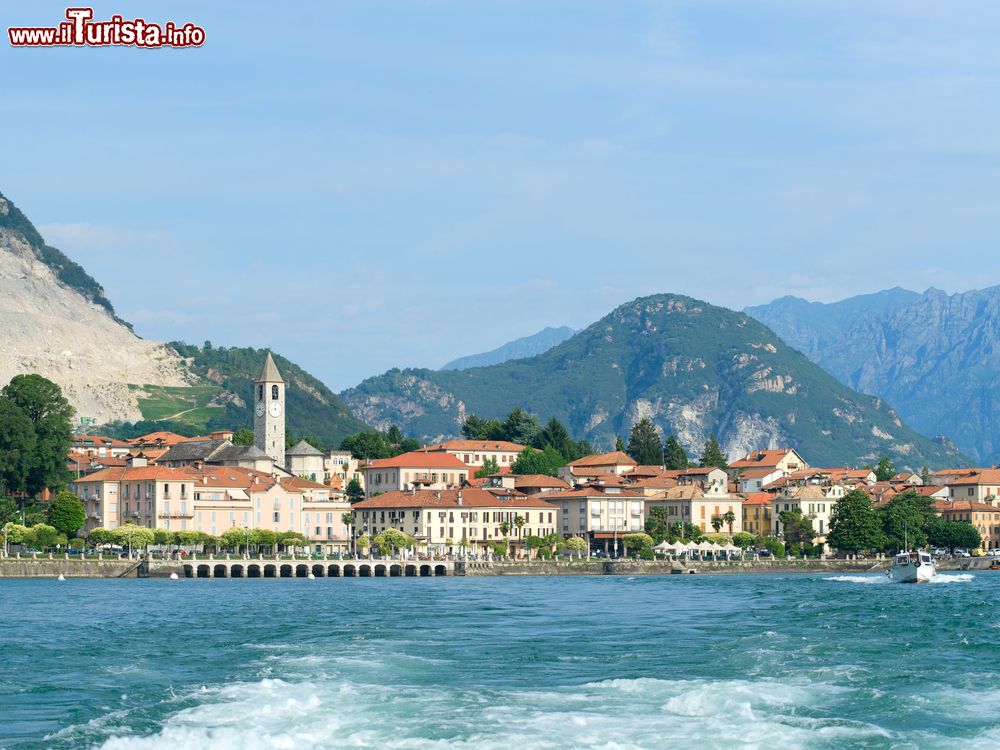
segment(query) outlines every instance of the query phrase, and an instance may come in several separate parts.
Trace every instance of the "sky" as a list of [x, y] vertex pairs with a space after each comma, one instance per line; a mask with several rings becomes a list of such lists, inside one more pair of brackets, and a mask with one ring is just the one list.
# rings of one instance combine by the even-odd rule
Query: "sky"
[[[961, 291], [1000, 284], [997, 207], [1000, 172], [1000, 4], [994, 2], [770, 1], [627, 2], [454, 0], [264, 3], [117, 1], [94, 4], [95, 16], [197, 23], [207, 32], [204, 46], [190, 49], [80, 48], [15, 49], [0, 43], [0, 190], [23, 210], [45, 237], [97, 277], [121, 316], [146, 338], [274, 348], [339, 390], [392, 367], [433, 367], [551, 326], [582, 328], [635, 296], [679, 292], [735, 309], [791, 294], [825, 302], [893, 286]], [[0, 1], [3, 27], [53, 25], [64, 19], [66, 3]]]

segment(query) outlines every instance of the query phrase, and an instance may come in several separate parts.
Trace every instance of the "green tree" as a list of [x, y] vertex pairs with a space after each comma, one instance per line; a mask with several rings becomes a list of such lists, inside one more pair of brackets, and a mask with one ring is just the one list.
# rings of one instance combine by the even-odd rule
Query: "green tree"
[[112, 530], [112, 534], [115, 542], [121, 546], [130, 548], [130, 550], [137, 550], [146, 548], [154, 542], [154, 536], [152, 530], [130, 523], [126, 523]]
[[537, 416], [526, 411], [518, 406], [508, 414], [502, 425], [506, 440], [524, 445], [531, 445], [541, 429]]
[[257, 530], [241, 527], [232, 527], [221, 534], [220, 538], [225, 546], [238, 550], [244, 547], [248, 553], [250, 548], [257, 543]]
[[234, 432], [232, 441], [233, 445], [250, 446], [254, 445], [255, 436], [253, 430], [246, 428], [240, 428]]
[[721, 515], [716, 514], [711, 517], [711, 525], [716, 533], [720, 531], [724, 523], [723, 519]]
[[738, 532], [732, 536], [732, 543], [736, 546], [744, 550], [754, 546], [755, 541], [755, 537], [751, 534], [747, 532]]
[[300, 533], [292, 531], [277, 532], [277, 543], [286, 550], [296, 548], [302, 548], [310, 546], [307, 538]]
[[649, 418], [643, 418], [632, 425], [630, 432], [626, 453], [634, 459], [639, 465], [650, 465], [661, 466], [664, 462], [663, 449], [658, 429]]
[[33, 425], [24, 410], [10, 399], [0, 397], [0, 493], [6, 487], [9, 491], [18, 493], [26, 491], [34, 458], [36, 439]]
[[671, 536], [673, 523], [669, 520], [668, 510], [664, 507], [654, 506], [650, 509], [644, 525], [646, 533], [650, 535], [656, 545], [667, 539]]
[[168, 546], [174, 543], [176, 537], [173, 532], [162, 528], [155, 528], [153, 531], [153, 544], [159, 546]]
[[21, 524], [9, 522], [3, 526], [2, 532], [6, 543], [11, 544], [29, 545], [32, 539], [32, 534], [31, 529]]
[[31, 422], [35, 438], [25, 490], [30, 494], [36, 494], [45, 488], [57, 489], [65, 485], [70, 477], [66, 465], [66, 456], [72, 444], [72, 419], [74, 411], [56, 383], [36, 374], [15, 376], [0, 392], [0, 398], [5, 398], [18, 406]]
[[500, 469], [496, 459], [491, 457], [485, 460], [482, 466], [475, 473], [475, 478], [485, 478], [495, 474], [499, 473]]
[[785, 542], [792, 549], [794, 554], [799, 554], [806, 546], [810, 545], [816, 534], [811, 519], [803, 515], [801, 510], [797, 508], [779, 512], [779, 519], [782, 525]]
[[769, 551], [774, 558], [780, 559], [785, 557], [785, 545], [777, 538], [769, 535], [758, 537], [754, 544], [760, 549]]
[[844, 552], [855, 553], [861, 551], [881, 548], [883, 541], [881, 524], [869, 495], [863, 492], [856, 490], [846, 494], [833, 507], [831, 515], [829, 532], [827, 540], [831, 547]]
[[48, 505], [47, 518], [48, 522], [60, 532], [69, 536], [75, 535], [84, 525], [86, 521], [86, 511], [82, 502], [71, 492], [63, 490], [57, 493]]
[[357, 537], [356, 542], [356, 548], [362, 550], [367, 550], [370, 548], [372, 541], [370, 537], [366, 532]]
[[564, 457], [551, 446], [547, 446], [541, 451], [528, 447], [524, 448], [518, 455], [511, 467], [512, 474], [520, 475], [528, 475], [541, 474], [551, 476], [557, 476], [559, 468], [565, 465]]
[[895, 466], [888, 456], [881, 456], [875, 469], [876, 480], [880, 482], [885, 482], [890, 480], [895, 476], [896, 472]]
[[8, 522], [15, 520], [15, 517], [19, 518], [19, 511], [16, 501], [10, 497], [0, 497], [0, 526], [4, 525]]
[[257, 529], [254, 542], [258, 550], [266, 550], [267, 554], [272, 555], [275, 553], [275, 548], [278, 542], [278, 534], [272, 530], [262, 529]]
[[700, 467], [716, 467], [724, 470], [728, 468], [728, 462], [715, 436], [713, 435], [706, 441], [700, 461]]
[[953, 554], [956, 548], [963, 548], [971, 551], [982, 546], [983, 541], [980, 532], [970, 523], [963, 521], [949, 521], [938, 518], [931, 523], [928, 529], [928, 541], [932, 546], [946, 548]]
[[577, 553], [577, 557], [582, 557], [584, 553], [589, 553], [589, 546], [586, 540], [580, 537], [571, 537], [565, 541], [565, 548], [570, 551]]
[[345, 491], [346, 498], [352, 505], [365, 499], [365, 492], [358, 477], [354, 475], [349, 482]]
[[374, 537], [373, 542], [383, 555], [395, 554], [398, 550], [413, 546], [413, 538], [401, 531], [394, 529], [386, 529]]
[[112, 531], [102, 527], [96, 527], [87, 534], [88, 540], [93, 547], [97, 547], [114, 543], [114, 536]]
[[541, 450], [547, 447], [551, 447], [562, 456], [568, 456], [575, 451], [575, 444], [567, 430], [558, 419], [552, 417], [541, 432], [539, 432], [532, 446]]
[[688, 455], [676, 436], [671, 435], [666, 440], [663, 447], [664, 461], [665, 467], [670, 470], [686, 470], [689, 466], [689, 460]]
[[624, 442], [620, 436], [616, 436], [615, 445], [615, 451], [620, 452], [625, 452], [626, 447]]
[[931, 479], [929, 467], [925, 465], [922, 469], [920, 473], [922, 483], [926, 486], [931, 484]]
[[57, 545], [60, 534], [56, 528], [48, 524], [36, 524], [30, 528], [33, 546], [42, 551]]
[[626, 550], [631, 550], [638, 553], [645, 549], [651, 549], [653, 545], [653, 540], [651, 536], [645, 533], [630, 533], [622, 536], [622, 543]]
[[[461, 431], [462, 435], [467, 439], [474, 440], [487, 440], [491, 426], [489, 422], [496, 420], [486, 420], [474, 414], [469, 414], [464, 421]], [[495, 425], [499, 428], [499, 422]]]
[[922, 548], [928, 544], [927, 531], [938, 517], [930, 498], [920, 495], [912, 490], [895, 495], [884, 505], [877, 510], [883, 531], [885, 548], [894, 551], [903, 549], [906, 544], [911, 548]]

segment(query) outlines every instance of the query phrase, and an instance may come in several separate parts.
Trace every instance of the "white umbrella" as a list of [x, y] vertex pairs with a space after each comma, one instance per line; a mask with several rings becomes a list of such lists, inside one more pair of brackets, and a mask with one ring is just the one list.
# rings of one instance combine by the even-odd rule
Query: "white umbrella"
[[654, 551], [660, 552], [673, 551], [675, 547], [665, 540], [654, 547]]

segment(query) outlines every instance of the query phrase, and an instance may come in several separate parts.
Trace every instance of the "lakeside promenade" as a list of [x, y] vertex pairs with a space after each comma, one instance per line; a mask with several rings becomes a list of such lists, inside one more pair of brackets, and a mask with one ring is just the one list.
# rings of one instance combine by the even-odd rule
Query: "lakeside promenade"
[[[729, 561], [654, 561], [585, 559], [558, 561], [477, 561], [366, 559], [325, 560], [305, 558], [251, 558], [179, 560], [55, 557], [11, 557], [0, 559], [0, 578], [115, 578], [227, 578], [307, 578], [485, 576], [547, 576], [772, 574], [874, 572], [884, 570], [889, 560], [798, 559]], [[990, 562], [982, 558], [968, 560], [941, 560], [939, 570], [987, 570]]]

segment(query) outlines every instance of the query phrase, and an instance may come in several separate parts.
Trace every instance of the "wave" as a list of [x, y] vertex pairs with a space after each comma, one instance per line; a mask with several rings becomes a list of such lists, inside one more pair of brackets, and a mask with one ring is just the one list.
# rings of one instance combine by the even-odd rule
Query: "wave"
[[864, 584], [868, 585], [890, 583], [889, 579], [884, 574], [867, 574], [865, 575], [843, 575], [826, 577], [822, 580]]
[[968, 582], [973, 580], [974, 576], [969, 573], [959, 573], [955, 574], [945, 573], [939, 573], [930, 580], [930, 583], [937, 584], [942, 584]]

